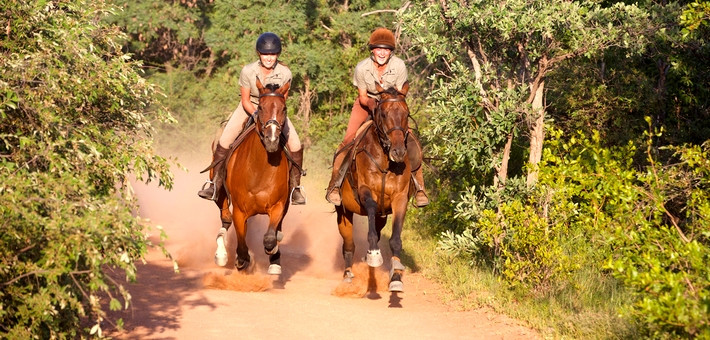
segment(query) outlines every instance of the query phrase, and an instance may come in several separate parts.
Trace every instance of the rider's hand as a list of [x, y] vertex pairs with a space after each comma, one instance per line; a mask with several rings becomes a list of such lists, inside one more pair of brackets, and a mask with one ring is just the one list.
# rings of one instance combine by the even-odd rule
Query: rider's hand
[[372, 98], [369, 98], [367, 101], [367, 107], [370, 112], [374, 112], [377, 104], [376, 105], [376, 101]]

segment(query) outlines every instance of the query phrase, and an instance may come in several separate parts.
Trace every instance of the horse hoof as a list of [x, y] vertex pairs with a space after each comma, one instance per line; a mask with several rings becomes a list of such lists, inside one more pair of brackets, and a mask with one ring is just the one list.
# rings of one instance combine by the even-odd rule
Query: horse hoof
[[400, 281], [391, 281], [389, 284], [389, 291], [392, 292], [403, 292], [403, 283]]
[[268, 274], [273, 275], [280, 275], [282, 272], [281, 266], [276, 264], [271, 264], [268, 268]]
[[250, 261], [249, 260], [243, 261], [238, 259], [236, 265], [235, 265], [238, 270], [239, 271], [243, 271], [249, 267], [250, 263]]
[[281, 242], [284, 236], [282, 232], [281, 231], [277, 231], [276, 233], [276, 237], [278, 242]]
[[344, 273], [343, 283], [352, 283], [353, 277], [354, 279], [354, 274], [349, 270]]
[[383, 259], [381, 253], [382, 252], [378, 249], [376, 250], [368, 250], [366, 259], [366, 263], [371, 267], [378, 267], [382, 265], [383, 263]]
[[268, 255], [272, 255], [276, 254], [279, 250], [279, 248], [278, 243], [274, 248], [270, 250], [270, 251], [265, 248], [265, 253]]

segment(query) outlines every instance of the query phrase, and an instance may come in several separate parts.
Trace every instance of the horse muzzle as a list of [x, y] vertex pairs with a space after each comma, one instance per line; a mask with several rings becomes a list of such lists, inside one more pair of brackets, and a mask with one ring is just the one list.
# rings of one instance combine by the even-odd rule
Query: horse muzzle
[[279, 147], [281, 128], [280, 124], [275, 120], [268, 120], [264, 125], [262, 129], [262, 141], [267, 152], [271, 153], [278, 151]]
[[392, 145], [390, 149], [389, 156], [390, 160], [394, 162], [400, 163], [404, 162], [407, 155], [406, 146], [405, 148], [404, 142], [400, 144]]

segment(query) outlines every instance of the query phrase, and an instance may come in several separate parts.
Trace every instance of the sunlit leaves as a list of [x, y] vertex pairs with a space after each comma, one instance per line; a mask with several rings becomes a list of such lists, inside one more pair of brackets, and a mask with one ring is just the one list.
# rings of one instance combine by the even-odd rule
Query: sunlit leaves
[[[102, 1], [72, 1], [32, 2], [10, 0], [0, 4], [0, 21], [10, 34], [0, 36], [0, 106], [2, 113], [0, 125], [0, 264], [0, 338], [70, 338], [91, 334], [101, 336], [106, 306], [116, 308], [115, 298], [128, 303], [130, 296], [111, 271], [124, 273], [127, 280], [135, 279], [135, 262], [145, 254], [149, 243], [142, 231], [144, 227], [133, 215], [135, 200], [120, 195], [120, 190], [132, 173], [138, 171], [146, 180], [157, 179], [165, 186], [171, 185], [167, 162], [154, 154], [149, 137], [152, 132], [150, 120], [169, 121], [171, 117], [154, 102], [158, 90], [138, 75], [139, 65], [121, 52], [119, 42], [124, 37], [116, 28], [105, 25], [99, 20], [112, 9]], [[94, 322], [91, 329], [81, 330], [87, 321]]]

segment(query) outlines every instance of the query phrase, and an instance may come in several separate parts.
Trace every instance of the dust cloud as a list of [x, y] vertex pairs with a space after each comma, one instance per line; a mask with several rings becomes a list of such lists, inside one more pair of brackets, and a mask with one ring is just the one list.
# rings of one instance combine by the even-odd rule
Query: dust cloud
[[[198, 198], [197, 192], [208, 177], [198, 172], [210, 163], [210, 154], [178, 160], [187, 170], [173, 167], [174, 185], [172, 190], [168, 191], [154, 183], [132, 182], [133, 188], [139, 204], [138, 215], [148, 221], [150, 225], [162, 227], [168, 236], [165, 246], [178, 264], [181, 272], [195, 273], [203, 277], [203, 287], [208, 288], [247, 291], [261, 291], [271, 289], [272, 285], [281, 286], [295, 275], [305, 275], [321, 279], [341, 280], [344, 267], [344, 262], [341, 255], [342, 241], [337, 229], [336, 216], [332, 205], [326, 202], [323, 196], [328, 179], [306, 176], [302, 180], [309, 202], [303, 206], [291, 206], [284, 220], [283, 227], [284, 239], [280, 242], [282, 274], [277, 277], [266, 275], [269, 257], [264, 253], [262, 241], [268, 222], [267, 215], [254, 216], [248, 222], [247, 243], [252, 254], [253, 274], [238, 273], [234, 267], [236, 248], [236, 236], [233, 228], [229, 229], [226, 239], [227, 251], [230, 258], [225, 269], [214, 264], [215, 240], [221, 225], [218, 208], [213, 202]], [[349, 284], [342, 284], [334, 289], [333, 294], [339, 296], [362, 296], [368, 292], [387, 290], [389, 247], [385, 238], [380, 243], [385, 260], [385, 266], [372, 270], [358, 261], [364, 257], [367, 246], [366, 235], [366, 218], [355, 216], [356, 251], [355, 280]]]

